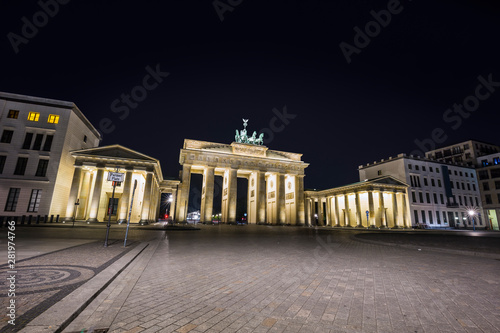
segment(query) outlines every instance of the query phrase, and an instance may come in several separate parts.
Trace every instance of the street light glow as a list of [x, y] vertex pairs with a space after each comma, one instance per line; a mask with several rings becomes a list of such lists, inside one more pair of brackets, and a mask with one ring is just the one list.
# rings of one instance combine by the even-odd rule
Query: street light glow
[[474, 216], [475, 215], [475, 211], [471, 210], [468, 211], [469, 216]]

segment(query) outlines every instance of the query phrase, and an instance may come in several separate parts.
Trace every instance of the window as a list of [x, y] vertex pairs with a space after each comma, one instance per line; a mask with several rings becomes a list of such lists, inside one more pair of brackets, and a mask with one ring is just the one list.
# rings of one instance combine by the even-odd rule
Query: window
[[456, 187], [459, 191], [460, 187], [460, 183], [458, 182], [456, 182], [457, 187]]
[[450, 186], [453, 190], [454, 188], [454, 183], [450, 181]]
[[500, 157], [497, 157], [493, 159], [493, 164], [496, 165], [500, 164]]
[[456, 170], [454, 170], [454, 175], [457, 176], [458, 174]]
[[49, 114], [48, 121], [46, 122], [56, 124], [59, 122], [59, 115]]
[[379, 176], [382, 175], [382, 170], [378, 170], [377, 173]]
[[[475, 197], [476, 206], [480, 206], [479, 203], [478, 197]], [[499, 201], [500, 203], [500, 200]]]
[[17, 110], [9, 110], [7, 117], [7, 118], [18, 119], [19, 113], [19, 111]]
[[0, 155], [0, 175], [1, 173], [2, 175], [5, 164], [6, 160], [6, 156], [2, 155]]
[[20, 191], [20, 188], [10, 188], [6, 204], [4, 211], [10, 211], [14, 212], [16, 209], [18, 199]]
[[500, 168], [490, 169], [491, 178], [500, 178]]
[[419, 199], [420, 203], [423, 203], [424, 202], [423, 197], [423, 193], [421, 192], [419, 192]]
[[44, 159], [40, 159], [38, 165], [35, 176], [41, 177], [45, 177], [46, 175], [48, 165], [49, 161]]
[[39, 121], [39, 119], [40, 113], [36, 112], [29, 112], [27, 120], [28, 119], [30, 121], [35, 121], [35, 122]]
[[464, 150], [468, 150], [469, 148], [469, 144], [464, 144], [463, 148]]
[[428, 211], [429, 219], [430, 224], [433, 224], [433, 216], [432, 211]]
[[440, 173], [440, 171], [437, 167], [436, 169], [436, 173]]
[[481, 164], [484, 168], [484, 166], [488, 166], [489, 164], [486, 159], [485, 160], [481, 160]]
[[461, 184], [462, 190], [465, 190], [465, 184], [462, 182]]
[[437, 194], [435, 193], [433, 193], [434, 204], [438, 204]]
[[444, 204], [444, 198], [443, 194], [440, 194], [440, 200], [441, 204], [445, 205]]
[[86, 144], [87, 141], [87, 137], [88, 136], [84, 135], [83, 140]]
[[428, 181], [427, 177], [424, 177], [424, 185], [427, 186], [428, 186]]
[[43, 138], [43, 134], [36, 134], [35, 140], [32, 149], [35, 150], [40, 150]]
[[22, 144], [22, 149], [30, 149], [33, 136], [33, 133], [26, 133], [23, 145]]
[[424, 166], [422, 166], [422, 171], [426, 171], [426, 167]]
[[488, 170], [480, 170], [479, 173], [479, 178], [480, 180], [489, 179], [489, 175]]
[[412, 164], [408, 164], [408, 169], [412, 170]]
[[53, 139], [53, 135], [47, 135], [45, 141], [43, 148], [43, 151], [50, 151]]
[[438, 187], [442, 187], [442, 184], [440, 179], [438, 179]]
[[14, 175], [24, 175], [26, 169], [28, 158], [23, 157], [19, 157], [14, 171]]
[[434, 188], [436, 185], [435, 184], [435, 180], [433, 179], [431, 179], [431, 184]]
[[411, 194], [412, 192], [412, 202], [415, 203], [417, 202], [416, 195], [416, 193], [412, 191]]
[[424, 223], [426, 223], [426, 218], [425, 211], [423, 210], [421, 211], [422, 221]]
[[417, 210], [414, 210], [415, 222], [415, 223], [419, 223], [419, 219], [418, 212]]
[[463, 173], [464, 172], [460, 171], [460, 176], [463, 177]]
[[415, 167], [415, 170], [419, 170], [419, 166], [417, 164]]
[[467, 183], [467, 187], [468, 191], [471, 191], [471, 188], [470, 183]]
[[443, 211], [443, 221], [446, 225], [447, 221], [447, 217], [446, 212]]
[[490, 190], [489, 185], [489, 183], [487, 182], [483, 182], [483, 189], [484, 191], [488, 191]]
[[433, 167], [429, 167], [431, 173], [432, 171], [433, 173]]
[[459, 200], [459, 204], [462, 205], [463, 205], [462, 201], [462, 197], [460, 196], [458, 196]]
[[436, 212], [436, 216], [437, 224], [441, 224], [440, 216], [439, 212]]
[[485, 198], [486, 204], [492, 204], [492, 199], [491, 195], [487, 194], [486, 196], [485, 194]]
[[38, 210], [41, 198], [42, 190], [40, 189], [33, 189], [31, 193], [30, 201], [29, 204], [27, 212], [38, 212]]
[[495, 189], [498, 189], [496, 190], [500, 189], [500, 181], [495, 181]]
[[473, 190], [474, 191], [476, 191], [476, 187], [474, 183], [472, 184]]
[[1, 143], [11, 143], [13, 135], [13, 131], [11, 130], [4, 130], [2, 134], [2, 136], [0, 140]]
[[426, 193], [426, 199], [428, 204], [432, 203], [431, 202], [430, 198], [430, 194], [428, 193]]

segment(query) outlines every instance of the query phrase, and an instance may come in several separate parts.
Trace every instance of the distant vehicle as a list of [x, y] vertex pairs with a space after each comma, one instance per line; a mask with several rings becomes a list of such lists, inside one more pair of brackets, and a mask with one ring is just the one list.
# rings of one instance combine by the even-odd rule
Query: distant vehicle
[[240, 225], [244, 225], [248, 224], [247, 218], [246, 217], [242, 217], [241, 219], [237, 221], [237, 224]]
[[198, 211], [194, 212], [188, 213], [186, 221], [188, 222], [186, 223], [196, 223], [200, 222], [200, 213], [201, 212]]

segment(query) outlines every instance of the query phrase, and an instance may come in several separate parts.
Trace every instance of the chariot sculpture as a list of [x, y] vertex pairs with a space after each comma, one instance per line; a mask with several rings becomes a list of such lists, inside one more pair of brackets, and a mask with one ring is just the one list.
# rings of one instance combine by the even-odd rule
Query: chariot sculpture
[[240, 131], [236, 130], [235, 141], [239, 143], [251, 144], [256, 145], [263, 145], [264, 138], [264, 134], [262, 132], [257, 138], [257, 133], [258, 132], [254, 131], [251, 137], [248, 136], [246, 128], [248, 124], [248, 119], [243, 119], [243, 123], [244, 129]]

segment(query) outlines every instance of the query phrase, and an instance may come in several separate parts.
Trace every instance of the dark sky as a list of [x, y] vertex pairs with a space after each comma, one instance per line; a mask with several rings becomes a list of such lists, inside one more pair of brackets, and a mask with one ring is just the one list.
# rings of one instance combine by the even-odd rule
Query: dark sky
[[[0, 91], [73, 101], [99, 130], [103, 119], [109, 119], [115, 129], [103, 135], [102, 146], [117, 143], [159, 159], [165, 176], [177, 176], [179, 151], [185, 138], [231, 143], [236, 129], [242, 129], [242, 118], [249, 118], [249, 131], [270, 128], [275, 109], [282, 113], [285, 106], [290, 118], [284, 127], [277, 120], [274, 134], [265, 141], [270, 149], [303, 153], [303, 160], [311, 164], [306, 171], [306, 187], [323, 189], [358, 181], [357, 165], [419, 149], [414, 140], [430, 139], [433, 129], [441, 128], [447, 138], [439, 145], [446, 145], [470, 138], [499, 144], [500, 85], [479, 89], [483, 101], [475, 97], [479, 76], [500, 83], [500, 12], [493, 1], [440, 1], [406, 0], [398, 1], [338, 0], [217, 1], [231, 8], [219, 16], [212, 1], [94, 1], [72, 0], [63, 5], [47, 7], [53, 17], [40, 13], [42, 6], [36, 1], [0, 1], [0, 30], [1, 38]], [[355, 26], [364, 32], [367, 26], [372, 37], [357, 39], [357, 53], [352, 53], [348, 64], [340, 46], [341, 42], [355, 46]], [[140, 95], [147, 67], [171, 74], [159, 78], [162, 82], [147, 81], [151, 89], [145, 97]], [[125, 110], [121, 95], [130, 95], [133, 90], [143, 100]], [[458, 114], [446, 110], [465, 101], [474, 112]], [[386, 27], [371, 23], [377, 12]], [[28, 28], [33, 22], [38, 23], [37, 32]], [[51, 4], [55, 0], [41, 0]]]

